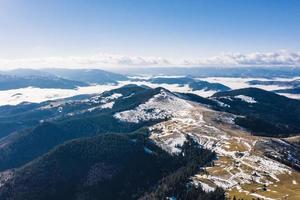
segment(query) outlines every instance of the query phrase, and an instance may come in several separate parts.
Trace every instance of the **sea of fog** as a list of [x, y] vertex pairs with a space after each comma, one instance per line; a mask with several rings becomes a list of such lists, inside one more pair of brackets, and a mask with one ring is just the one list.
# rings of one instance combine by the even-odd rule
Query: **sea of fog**
[[[137, 81], [122, 81], [115, 85], [95, 85], [84, 87], [79, 87], [75, 89], [44, 89], [32, 87], [23, 88], [10, 90], [0, 91], [0, 106], [5, 105], [15, 105], [19, 104], [23, 102], [29, 102], [38, 103], [49, 100], [52, 100], [70, 97], [85, 94], [93, 94], [100, 93], [123, 86], [129, 84], [145, 85], [153, 88], [158, 87], [163, 87], [169, 90], [174, 92], [193, 93], [203, 97], [208, 97], [214, 94], [216, 91], [209, 90], [209, 91], [202, 90], [198, 90], [194, 91], [187, 85], [171, 84], [154, 84], [146, 81], [149, 78], [144, 78], [143, 80]], [[225, 85], [233, 89], [236, 89], [250, 87], [255, 87], [270, 91], [274, 90], [283, 89], [287, 89], [287, 87], [281, 87], [274, 85], [256, 85], [254, 86], [247, 83], [248, 81], [255, 80], [269, 80], [271, 79], [253, 78], [239, 78], [217, 77], [210, 77], [206, 78], [199, 78], [199, 80], [203, 80], [214, 83], [220, 83]], [[287, 96], [291, 98], [300, 99], [300, 95], [290, 94], [280, 94]], [[279, 78], [272, 80], [290, 81], [294, 79], [287, 79]], [[300, 77], [296, 77], [296, 79]]]

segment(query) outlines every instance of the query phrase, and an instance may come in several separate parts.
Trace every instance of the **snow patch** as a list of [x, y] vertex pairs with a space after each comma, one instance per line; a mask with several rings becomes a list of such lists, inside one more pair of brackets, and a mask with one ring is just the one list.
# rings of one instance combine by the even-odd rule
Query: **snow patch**
[[176, 198], [174, 197], [166, 197], [167, 200], [176, 200]]
[[201, 182], [199, 182], [203, 190], [203, 191], [208, 192], [216, 191], [215, 190], [215, 188], [208, 185], [208, 184]]
[[231, 106], [215, 99], [212, 99], [217, 102], [219, 106], [224, 107], [224, 108], [227, 107], [229, 108]]
[[184, 136], [182, 133], [179, 137], [175, 138], [176, 139], [171, 138], [165, 141], [165, 143], [167, 146], [168, 147], [167, 150], [168, 151], [174, 154], [182, 152], [181, 151], [179, 147], [183, 145], [186, 140], [185, 134]]
[[106, 101], [113, 100], [117, 99], [123, 96], [121, 93], [115, 93], [111, 95], [106, 97], [105, 98]]
[[112, 108], [114, 104], [114, 102], [109, 102], [111, 103], [108, 103], [101, 105], [101, 108], [104, 109], [112, 109]]
[[257, 101], [252, 97], [251, 97], [244, 95], [238, 95], [233, 98], [235, 98], [239, 99], [245, 102], [253, 104], [253, 103], [257, 103]]

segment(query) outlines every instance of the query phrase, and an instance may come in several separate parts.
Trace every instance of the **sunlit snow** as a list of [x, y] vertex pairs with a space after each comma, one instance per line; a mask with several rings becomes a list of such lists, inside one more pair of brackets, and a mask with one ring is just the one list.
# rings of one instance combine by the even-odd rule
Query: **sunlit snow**
[[251, 97], [244, 95], [238, 95], [234, 97], [237, 98], [245, 102], [250, 103], [257, 103], [257, 101], [252, 97]]
[[187, 108], [191, 108], [191, 105], [185, 101], [179, 98], [167, 91], [163, 89], [161, 89], [160, 93], [154, 96], [145, 103], [140, 105], [136, 108], [134, 109], [121, 112], [115, 114], [114, 117], [122, 121], [136, 123], [138, 123], [142, 121], [148, 121], [152, 120], [165, 119], [170, 117], [177, 113], [178, 115], [180, 112], [180, 110]]

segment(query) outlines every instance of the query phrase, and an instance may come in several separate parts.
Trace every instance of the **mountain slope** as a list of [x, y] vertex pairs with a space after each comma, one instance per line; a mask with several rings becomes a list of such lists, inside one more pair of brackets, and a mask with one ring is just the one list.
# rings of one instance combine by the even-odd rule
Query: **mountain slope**
[[[21, 168], [16, 169], [0, 189], [0, 199], [28, 200], [33, 199], [46, 200], [55, 199], [59, 200], [74, 199], [94, 200], [99, 199], [137, 199], [153, 187], [156, 187], [157, 182], [165, 176], [181, 176], [181, 184], [186, 185], [189, 177], [182, 173], [183, 169], [188, 170], [188, 174], [192, 175], [199, 170], [196, 166], [192, 171], [191, 164], [202, 166], [210, 162], [214, 155], [213, 153], [207, 150], [200, 149], [196, 143], [185, 143], [183, 150], [186, 155], [171, 156], [140, 135], [134, 135], [124, 136], [110, 134], [89, 138], [74, 140], [61, 145], [55, 148], [48, 153]], [[201, 195], [202, 197], [206, 194], [199, 188], [192, 193], [185, 187], [166, 193], [160, 193], [165, 200], [169, 195], [176, 196], [190, 196]], [[219, 197], [218, 199], [224, 199], [224, 193], [222, 190], [210, 194], [210, 197]], [[174, 180], [168, 180], [168, 184], [179, 184]]]
[[116, 84], [120, 81], [129, 80], [126, 76], [102, 70], [95, 69], [89, 70], [80, 69], [76, 70], [66, 69], [46, 69], [42, 70], [20, 69], [8, 71], [0, 71], [0, 90], [5, 90], [22, 88], [32, 86], [32, 87], [47, 88], [73, 89], [80, 86], [87, 86], [91, 84]]
[[193, 91], [198, 90], [202, 90], [207, 91], [211, 90], [216, 91], [226, 91], [230, 90], [230, 88], [222, 84], [218, 83], [210, 83], [206, 81], [198, 80], [188, 77], [173, 78], [165, 77], [156, 77], [158, 78], [153, 78], [149, 80], [151, 83], [160, 84], [177, 84], [182, 86], [184, 85], [188, 85]]
[[[115, 115], [124, 111], [133, 109], [149, 101], [164, 90], [159, 88], [155, 89], [130, 85], [98, 95], [86, 100], [73, 103], [60, 103], [54, 106], [43, 105], [43, 110], [59, 110], [56, 117], [51, 118], [42, 122], [35, 127], [18, 132], [0, 140], [0, 170], [4, 170], [10, 168], [17, 167], [45, 153], [51, 148], [68, 140], [81, 137], [92, 136], [109, 132], [122, 133], [126, 133], [131, 132], [145, 126], [153, 124], [163, 120], [169, 117], [164, 109], [160, 112], [165, 114], [158, 118], [149, 118], [145, 120], [137, 122], [128, 122], [120, 119]], [[161, 100], [169, 98], [162, 96]], [[159, 112], [159, 110], [152, 109], [152, 111]], [[150, 109], [144, 112], [149, 113]], [[27, 117], [27, 115], [22, 117]], [[36, 148], [31, 148], [33, 146]]]
[[279, 93], [295, 94], [300, 94], [300, 87], [296, 87], [294, 88], [286, 89], [274, 90], [274, 92]]
[[80, 86], [87, 86], [88, 84], [79, 81], [69, 80], [52, 76], [16, 76], [6, 75], [0, 74], [0, 90], [6, 90], [22, 88], [28, 87], [51, 88], [69, 89], [73, 89]]
[[253, 131], [254, 134], [258, 135], [281, 136], [286, 136], [300, 133], [300, 101], [291, 99], [274, 93], [259, 89], [255, 88], [246, 88], [224, 92], [220, 92], [213, 95], [211, 99], [216, 101], [219, 105], [219, 109], [238, 115], [246, 116], [244, 117], [237, 117], [235, 121], [238, 124]]
[[[133, 196], [139, 194], [139, 190], [149, 187], [156, 181], [166, 172], [176, 167], [176, 165], [172, 166], [171, 156], [160, 151], [157, 147], [149, 153], [143, 149], [147, 148], [141, 143], [130, 139], [129, 137], [117, 135], [105, 135], [92, 138], [75, 140], [59, 146], [40, 158], [15, 171], [11, 181], [4, 186], [0, 188], [0, 199], [8, 199], [21, 200], [37, 199], [41, 200], [52, 199], [96, 199], [100, 197], [102, 199], [121, 199], [132, 199]], [[160, 165], [161, 161], [164, 165]], [[23, 185], [24, 181], [27, 184]], [[146, 179], [148, 181], [141, 181]]]
[[274, 81], [276, 80], [270, 81], [264, 81], [254, 80], [247, 82], [251, 85], [273, 85], [281, 87], [285, 87], [282, 89], [277, 89], [273, 91], [277, 93], [290, 94], [300, 94], [300, 80], [298, 79], [294, 79], [296, 80], [288, 81]]
[[[201, 105], [192, 103], [193, 107], [182, 109], [180, 114], [173, 117], [166, 121], [163, 121], [149, 127], [150, 137], [156, 144], [172, 154], [180, 152], [177, 146], [183, 143], [187, 135], [191, 137], [202, 147], [215, 152], [217, 157], [212, 166], [203, 168], [195, 175], [191, 177], [191, 184], [199, 185], [207, 191], [216, 191], [218, 186], [226, 190], [227, 197], [233, 200], [234, 196], [238, 199], [280, 199], [286, 196], [293, 200], [297, 200], [300, 194], [299, 187], [300, 173], [296, 170], [299, 163], [299, 157], [294, 150], [300, 146], [287, 144], [283, 139], [275, 139], [280, 146], [273, 142], [273, 138], [253, 136], [249, 131], [235, 124], [235, 120], [238, 116], [227, 112], [212, 110], [211, 107], [204, 105], [202, 99], [198, 97], [197, 101], [202, 101]], [[253, 99], [243, 98], [243, 99], [253, 103]], [[215, 107], [217, 109], [222, 107]]]
[[[136, 101], [130, 98], [126, 100], [125, 98], [130, 95], [134, 93], [142, 92], [142, 90], [145, 90], [145, 87], [139, 87], [131, 85], [126, 86], [116, 90], [112, 90], [104, 93], [100, 95], [83, 95], [62, 99], [53, 100], [40, 103], [24, 103], [14, 106], [9, 105], [5, 106], [0, 106], [0, 127], [1, 129], [0, 138], [5, 136], [13, 132], [24, 128], [28, 128], [37, 125], [41, 122], [46, 121], [53, 121], [54, 119], [65, 118], [73, 116], [77, 116], [85, 114], [89, 115], [102, 113], [111, 112], [110, 108], [120, 96], [125, 97], [122, 101], [123, 101], [125, 106], [129, 106], [127, 105], [132, 104]], [[118, 100], [115, 106], [120, 108], [121, 104], [118, 105]], [[105, 109], [103, 108], [108, 107]]]
[[36, 76], [41, 77], [54, 77], [56, 76], [50, 73], [35, 69], [21, 68], [16, 68], [18, 69], [14, 69], [6, 71], [0, 71], [0, 74], [11, 75], [9, 76], [24, 77]]
[[75, 80], [87, 83], [98, 84], [105, 84], [109, 83], [116, 84], [118, 80], [119, 81], [123, 81], [128, 79], [126, 76], [106, 71], [97, 69], [91, 69], [87, 70], [83, 69], [46, 69], [42, 71], [44, 71], [66, 79]]
[[278, 81], [274, 80], [266, 81], [254, 80], [247, 82], [251, 85], [275, 85], [285, 87], [289, 87], [291, 88], [296, 87], [300, 87], [300, 80], [299, 80], [295, 79], [297, 80], [287, 81]]

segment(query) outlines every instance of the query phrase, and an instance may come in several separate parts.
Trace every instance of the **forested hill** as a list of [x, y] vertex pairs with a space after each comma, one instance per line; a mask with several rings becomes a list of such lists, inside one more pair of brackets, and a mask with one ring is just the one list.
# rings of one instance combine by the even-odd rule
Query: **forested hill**
[[219, 92], [213, 95], [211, 99], [218, 103], [217, 107], [221, 110], [239, 115], [236, 119], [236, 123], [252, 131], [256, 135], [273, 136], [278, 137], [294, 135], [298, 135], [300, 132], [300, 101], [288, 98], [275, 93], [256, 88], [244, 88], [246, 89], [241, 89], [223, 92]]
[[[203, 200], [208, 199], [224, 199], [224, 191], [220, 190], [206, 194], [202, 189], [191, 185], [186, 187], [190, 176], [199, 171], [199, 166], [203, 166], [209, 163], [215, 157], [214, 153], [203, 149], [199, 149], [198, 144], [189, 139], [183, 146], [182, 154], [176, 156], [172, 156], [160, 149], [141, 135], [135, 134], [127, 136], [110, 134], [90, 138], [74, 140], [58, 146], [43, 156], [16, 170], [9, 181], [0, 189], [0, 199], [29, 200], [33, 199], [46, 200], [54, 199], [58, 200], [79, 199], [89, 200], [104, 199], [120, 199], [129, 200], [141, 198], [145, 199], [149, 195], [154, 195], [152, 199], [164, 199], [171, 197], [190, 200], [199, 198]], [[152, 188], [157, 188], [155, 193], [151, 194]], [[161, 188], [167, 186], [167, 190]], [[177, 184], [177, 188], [172, 186]]]
[[[42, 104], [42, 110], [39, 105], [35, 111], [26, 112], [21, 112], [19, 116], [21, 121], [26, 121], [29, 116], [35, 115], [40, 116], [46, 113], [49, 118], [46, 118], [44, 122], [38, 123], [34, 127], [19, 131], [15, 134], [9, 136], [0, 141], [2, 148], [0, 148], [0, 170], [10, 169], [8, 168], [18, 167], [35, 158], [45, 153], [55, 146], [71, 139], [89, 136], [94, 136], [100, 134], [112, 132], [121, 133], [127, 133], [136, 130], [141, 127], [153, 124], [164, 119], [153, 120], [137, 123], [129, 123], [123, 122], [114, 117], [115, 113], [125, 110], [132, 109], [148, 100], [160, 92], [160, 89], [149, 89], [151, 88], [129, 85], [118, 89], [107, 92], [90, 99], [77, 102], [60, 102], [55, 106], [50, 102], [47, 104]], [[11, 121], [18, 116], [12, 116]]]

